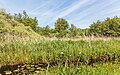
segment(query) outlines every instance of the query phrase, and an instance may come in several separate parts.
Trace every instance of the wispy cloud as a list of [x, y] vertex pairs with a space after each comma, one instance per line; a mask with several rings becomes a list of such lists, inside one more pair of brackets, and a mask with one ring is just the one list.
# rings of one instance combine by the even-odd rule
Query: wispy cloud
[[22, 12], [22, 10], [26, 10], [29, 15], [33, 17], [37, 17], [39, 21], [40, 26], [44, 26], [48, 24], [49, 25], [52, 27], [54, 26], [54, 22], [55, 22], [57, 18], [63, 18], [67, 19], [70, 23], [72, 23], [78, 27], [82, 28], [89, 27], [90, 24], [94, 21], [100, 20], [104, 20], [107, 17], [120, 16], [120, 1], [118, 0], [17, 0], [19, 1], [13, 0], [0, 0], [0, 8], [4, 8], [9, 12], [11, 13]]
[[80, 1], [76, 2], [73, 4], [66, 10], [65, 11], [60, 13], [61, 14], [56, 17], [62, 17], [66, 16], [80, 7], [80, 6], [89, 1], [90, 0], [81, 0], [83, 1], [79, 0]]
[[[71, 18], [73, 18], [68, 20], [72, 23], [73, 23], [79, 27], [83, 28], [87, 27], [92, 23], [98, 20], [103, 20], [107, 17], [112, 17], [118, 15], [119, 17], [120, 14], [116, 14], [119, 13], [119, 9], [120, 5], [119, 7], [120, 2], [117, 1], [119, 0], [110, 0], [112, 1], [107, 0], [103, 1], [105, 0], [99, 0], [101, 1], [94, 0], [94, 2], [93, 3], [89, 2], [89, 3], [93, 4], [91, 6], [86, 9], [84, 9], [84, 10], [77, 13], [77, 15], [73, 15], [75, 14], [71, 15]], [[83, 5], [85, 6], [89, 5], [87, 4]]]
[[55, 16], [48, 24], [50, 24], [56, 20], [57, 18], [61, 18], [67, 16], [68, 15], [79, 8], [80, 6], [89, 1], [90, 0], [80, 0], [74, 3], [64, 10], [65, 11], [60, 12], [60, 14]]

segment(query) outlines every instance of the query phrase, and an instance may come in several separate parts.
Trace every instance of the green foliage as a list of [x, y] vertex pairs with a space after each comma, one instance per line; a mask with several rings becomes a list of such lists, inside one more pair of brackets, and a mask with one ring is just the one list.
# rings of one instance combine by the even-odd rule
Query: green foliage
[[[66, 41], [54, 40], [55, 41], [42, 40], [32, 41], [34, 40], [30, 41], [23, 41], [7, 43], [1, 43], [0, 46], [0, 54], [1, 52], [0, 59], [0, 64], [6, 64], [21, 63], [29, 63], [42, 61], [49, 62], [47, 63], [54, 62], [58, 64], [55, 66], [51, 66], [50, 64], [50, 69], [49, 67], [47, 73], [53, 75], [60, 74], [67, 75], [71, 74], [75, 75], [73, 74], [93, 75], [103, 74], [105, 75], [108, 73], [112, 75], [114, 74], [114, 72], [111, 70], [115, 69], [110, 67], [115, 67], [116, 72], [120, 73], [119, 72], [119, 66], [116, 66], [120, 64], [109, 64], [109, 63], [116, 63], [120, 61], [119, 57], [120, 49], [120, 41], [118, 40], [113, 40], [105, 41], [101, 40], [95, 41], [85, 41], [81, 40], [77, 41]], [[91, 61], [91, 55], [93, 59], [94, 59], [102, 57], [104, 57], [106, 58], [102, 58], [95, 61], [93, 60], [93, 66], [86, 65]], [[65, 64], [63, 64], [61, 63], [65, 62]], [[112, 57], [116, 56], [115, 57], [115, 58]], [[106, 61], [106, 62], [104, 61], [105, 59]], [[107, 63], [108, 62], [109, 62], [108, 64]], [[116, 70], [117, 68], [118, 70]]]
[[69, 27], [70, 33], [69, 31], [70, 37], [75, 37], [77, 34], [77, 29], [72, 23], [70, 29]]
[[[0, 9], [0, 67], [2, 65], [18, 63], [29, 63], [43, 61], [41, 62], [46, 62], [50, 63], [50, 68], [48, 65], [46, 73], [44, 74], [59, 75], [102, 75], [119, 75], [120, 73], [120, 65], [118, 64], [120, 60], [120, 40], [114, 40], [114, 39], [106, 41], [100, 40], [94, 41], [88, 40], [90, 41], [85, 41], [81, 40], [77, 41], [65, 41], [57, 40], [51, 41], [42, 39], [32, 40], [28, 40], [27, 42], [28, 37], [35, 37], [35, 38], [39, 37], [37, 33], [44, 36], [49, 37], [56, 36], [60, 38], [62, 37], [66, 37], [87, 36], [92, 36], [90, 35], [99, 36], [112, 36], [116, 37], [120, 36], [120, 17], [108, 18], [104, 21], [98, 21], [93, 23], [90, 27], [91, 28], [82, 29], [75, 27], [72, 23], [70, 27], [69, 28], [69, 24], [65, 19], [61, 18], [58, 19], [55, 24], [55, 28], [51, 29], [48, 25], [45, 27], [38, 27], [38, 22], [36, 18], [30, 18], [24, 10], [23, 13], [16, 14], [12, 17], [11, 14], [7, 14], [3, 9]], [[22, 41], [18, 39], [21, 38], [25, 39], [25, 41]], [[12, 41], [6, 42], [7, 39]], [[19, 40], [17, 41], [13, 41], [17, 39]], [[53, 63], [51, 66], [51, 63], [51, 62]], [[26, 37], [27, 39], [24, 38]]]
[[43, 35], [47, 37], [51, 37], [50, 36], [51, 31], [49, 26], [48, 25], [45, 27], [43, 27], [42, 34]]
[[116, 16], [117, 17], [112, 18], [108, 18], [104, 21], [103, 22], [99, 21], [97, 21], [97, 22], [92, 24], [90, 27], [90, 31], [89, 31], [92, 35], [99, 36], [114, 36], [115, 37], [120, 36], [120, 18]]
[[37, 17], [33, 18], [29, 17], [24, 9], [23, 14], [19, 13], [20, 14], [15, 14], [14, 16], [14, 20], [24, 24], [26, 26], [30, 26], [36, 33], [37, 29], [38, 22], [36, 18]]
[[[90, 28], [81, 29], [76, 27], [72, 24], [71, 25], [69, 28], [69, 24], [65, 19], [61, 18], [58, 19], [55, 24], [55, 29], [52, 29], [52, 31], [51, 30], [51, 28], [49, 32], [46, 32], [50, 35], [55, 36], [60, 38], [61, 37], [72, 37], [87, 36], [92, 36], [92, 35], [96, 36], [100, 36], [115, 37], [119, 37], [120, 35], [120, 18], [116, 16], [117, 17], [111, 18], [107, 18], [107, 19], [103, 21], [99, 21], [99, 19], [97, 22], [93, 22], [93, 24], [91, 24]], [[52, 33], [50, 32], [54, 31], [56, 32]], [[43, 32], [45, 31], [43, 27]]]
[[29, 18], [24, 18], [26, 19], [22, 19], [22, 23], [26, 26], [30, 26], [35, 32], [37, 25], [37, 21], [33, 20], [35, 19]]
[[67, 32], [67, 30], [69, 26], [68, 22], [64, 19], [63, 18], [59, 18], [55, 24], [55, 30], [58, 34], [57, 33], [57, 37], [62, 37], [66, 36]]
[[8, 26], [12, 26], [14, 27], [18, 25], [17, 23], [20, 23], [24, 25], [25, 26], [30, 26], [32, 29], [33, 30], [43, 36], [48, 37], [56, 37], [60, 38], [67, 37], [72, 37], [87, 36], [92, 36], [92, 35], [96, 36], [100, 36], [115, 37], [119, 37], [120, 35], [120, 18], [116, 16], [113, 18], [108, 18], [103, 21], [99, 21], [99, 19], [97, 22], [93, 22], [93, 24], [91, 24], [90, 28], [81, 29], [76, 27], [74, 26], [76, 25], [71, 24], [70, 28], [69, 25], [68, 21], [66, 21], [66, 20], [62, 18], [58, 18], [56, 22], [55, 23], [55, 28], [53, 28], [51, 29], [48, 25], [45, 27], [39, 27], [38, 25], [38, 21], [36, 17], [34, 18], [29, 17], [26, 11], [24, 9], [23, 13], [14, 14], [14, 16], [10, 16], [12, 15], [6, 13], [4, 9], [0, 9], [0, 18], [6, 20], [4, 21], [0, 20], [0, 26], [1, 28], [5, 26], [3, 25], [6, 24]]
[[8, 64], [9, 63], [16, 62], [18, 61], [14, 59], [20, 59], [18, 60], [27, 63], [27, 62], [42, 61], [49, 61], [47, 62], [56, 61], [66, 61], [70, 59], [71, 61], [73, 60], [77, 60], [78, 62], [81, 58], [81, 62], [83, 62], [85, 64], [89, 62], [91, 58], [91, 55], [94, 59], [95, 58], [102, 56], [106, 56], [109, 55], [111, 59], [115, 53], [115, 59], [120, 59], [118, 58], [120, 51], [120, 41], [118, 40], [102, 41], [103, 40], [95, 41], [82, 41], [84, 40], [76, 41], [64, 41], [56, 40], [52, 41], [42, 40], [38, 41], [38, 40], [36, 41], [26, 41], [14, 42], [2, 44], [1, 42], [0, 47], [0, 52], [2, 52], [2, 54], [0, 56], [0, 64], [4, 63]]
[[[19, 12], [19, 16], [18, 18], [16, 14], [16, 16], [12, 16], [11, 14], [7, 14], [4, 10], [0, 10], [0, 41], [9, 41], [15, 39], [17, 40], [19, 37], [19, 39], [24, 38], [25, 39], [26, 38], [30, 38], [38, 36], [39, 35], [32, 30], [35, 29], [35, 25], [37, 22], [31, 18], [27, 18], [25, 19], [24, 17], [24, 20], [22, 20], [23, 18], [21, 14]], [[25, 23], [24, 25], [22, 22], [22, 21]], [[26, 23], [27, 21], [28, 23], [29, 24]]]

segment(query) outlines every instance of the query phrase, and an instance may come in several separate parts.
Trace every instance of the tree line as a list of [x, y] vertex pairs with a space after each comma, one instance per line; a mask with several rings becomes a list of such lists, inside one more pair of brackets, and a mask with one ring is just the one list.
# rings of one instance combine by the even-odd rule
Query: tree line
[[[93, 36], [91, 35], [101, 37], [101, 36], [112, 37], [119, 37], [120, 35], [120, 17], [114, 16], [116, 17], [111, 18], [107, 18], [103, 21], [99, 21], [99, 19], [97, 22], [93, 22], [89, 27], [90, 28], [80, 29], [82, 28], [77, 28], [74, 24], [70, 24], [66, 19], [62, 18], [58, 18], [55, 23], [54, 26], [54, 28], [50, 28], [49, 25], [47, 25], [44, 27], [42, 27], [38, 26], [38, 21], [36, 17], [33, 18], [29, 17], [29, 15], [25, 12], [27, 11], [23, 11], [23, 13], [21, 13], [15, 14], [11, 16], [11, 14], [6, 14], [6, 18], [8, 19], [12, 19], [25, 25], [25, 26], [29, 26], [37, 33], [43, 36], [50, 37], [56, 37], [60, 38], [67, 37], [72, 37], [87, 36]], [[13, 26], [17, 26], [14, 24], [13, 22]]]
[[82, 29], [78, 28], [74, 25], [73, 24], [69, 24], [67, 20], [66, 22], [66, 20], [62, 18], [58, 18], [55, 23], [55, 27], [56, 28], [52, 29], [47, 25], [46, 27], [40, 28], [40, 31], [38, 33], [40, 32], [40, 34], [48, 37], [54, 37], [52, 36], [59, 37], [72, 37], [87, 36], [91, 36], [102, 37], [100, 36], [109, 37], [119, 37], [120, 35], [120, 18], [116, 16], [112, 18], [107, 18], [103, 21], [99, 21], [99, 19], [97, 22], [93, 22], [89, 27], [89, 28]]

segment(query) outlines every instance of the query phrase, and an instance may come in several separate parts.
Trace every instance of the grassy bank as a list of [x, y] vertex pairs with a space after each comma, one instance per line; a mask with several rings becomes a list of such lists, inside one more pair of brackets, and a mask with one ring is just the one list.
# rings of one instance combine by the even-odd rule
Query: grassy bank
[[61, 60], [65, 60], [69, 58], [72, 60], [72, 59], [76, 58], [80, 58], [84, 60], [85, 61], [89, 61], [90, 57], [96, 58], [102, 56], [107, 56], [107, 55], [111, 57], [114, 55], [117, 59], [119, 57], [120, 49], [120, 41], [118, 40], [114, 40], [104, 41], [100, 40], [96, 41], [82, 41], [84, 40], [76, 41], [62, 41], [58, 40], [50, 41], [41, 40], [39, 41], [25, 41], [8, 43], [0, 46], [0, 64], [6, 63], [5, 64], [17, 62], [26, 62], [43, 61], [52, 61]]
[[[97, 75], [95, 74], [111, 75], [106, 73], [107, 72], [109, 73], [108, 69], [109, 70], [113, 70], [109, 68], [112, 67], [118, 68], [118, 67], [120, 59], [120, 40], [111, 40], [103, 41], [105, 40], [89, 41], [82, 40], [76, 41], [70, 41], [52, 40], [53, 41], [45, 40], [34, 41], [33, 40], [29, 41], [17, 41], [15, 42], [7, 43], [0, 45], [0, 64], [1, 66], [7, 64], [27, 63], [37, 62], [41, 62], [40, 61], [49, 63], [50, 65], [46, 73], [57, 75], [56, 73], [58, 73], [60, 75], [75, 75], [76, 71], [78, 74], [89, 75]], [[67, 68], [69, 72], [70, 70], [70, 74], [67, 74]], [[76, 66], [77, 67], [72, 67], [72, 65]], [[96, 65], [96, 67], [94, 67], [92, 66]], [[114, 71], [118, 71], [118, 69], [117, 69]], [[110, 74], [112, 75], [114, 72]], [[61, 74], [64, 73], [65, 71], [65, 74]], [[96, 68], [97, 66], [98, 68], [98, 69]], [[106, 63], [104, 64], [101, 63]], [[77, 65], [78, 63], [78, 67]], [[99, 71], [100, 69], [100, 73]], [[106, 67], [108, 68], [105, 68]], [[89, 73], [91, 74], [88, 74]]]

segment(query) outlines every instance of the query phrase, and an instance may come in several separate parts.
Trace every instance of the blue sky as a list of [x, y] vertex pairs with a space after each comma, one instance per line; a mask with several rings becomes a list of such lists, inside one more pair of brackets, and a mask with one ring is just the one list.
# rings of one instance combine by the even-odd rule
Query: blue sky
[[54, 25], [55, 21], [59, 18], [65, 18], [68, 22], [73, 24], [77, 27], [81, 28], [85, 28], [90, 26], [90, 24], [98, 20], [102, 20], [101, 21], [108, 17], [120, 16], [120, 0], [0, 0], [0, 8], [2, 8], [6, 9], [6, 11], [12, 14], [16, 13], [21, 12], [24, 10], [26, 10], [28, 14], [32, 17], [37, 17], [40, 26], [43, 27], [47, 25], [51, 26], [49, 27], [54, 27]]

